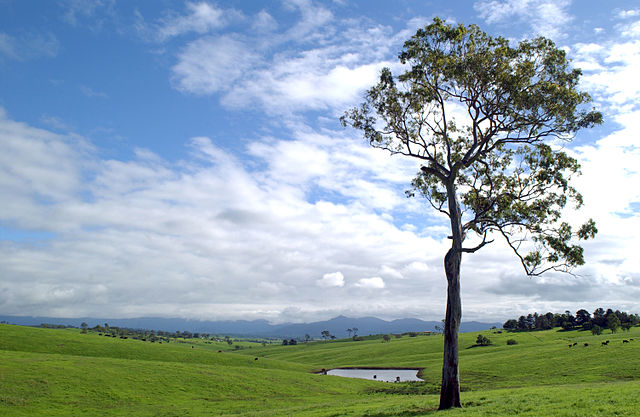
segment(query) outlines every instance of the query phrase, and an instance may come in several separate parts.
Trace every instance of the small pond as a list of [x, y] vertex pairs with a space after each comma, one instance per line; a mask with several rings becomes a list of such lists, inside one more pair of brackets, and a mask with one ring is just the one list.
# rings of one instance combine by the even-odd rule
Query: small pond
[[420, 369], [384, 369], [362, 368], [354, 368], [352, 369], [332, 369], [327, 371], [328, 375], [374, 380], [389, 382], [420, 381], [424, 381], [416, 376]]

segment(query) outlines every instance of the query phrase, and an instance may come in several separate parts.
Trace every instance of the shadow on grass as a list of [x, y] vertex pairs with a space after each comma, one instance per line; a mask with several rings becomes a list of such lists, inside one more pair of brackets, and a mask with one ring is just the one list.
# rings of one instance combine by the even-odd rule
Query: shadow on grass
[[385, 417], [418, 416], [422, 416], [426, 414], [436, 413], [438, 408], [423, 408], [414, 410], [395, 412], [380, 412], [363, 414], [363, 417]]
[[403, 382], [401, 383], [391, 383], [367, 390], [367, 393], [385, 394], [394, 395], [431, 395], [440, 393], [440, 384], [429, 383], [425, 382]]

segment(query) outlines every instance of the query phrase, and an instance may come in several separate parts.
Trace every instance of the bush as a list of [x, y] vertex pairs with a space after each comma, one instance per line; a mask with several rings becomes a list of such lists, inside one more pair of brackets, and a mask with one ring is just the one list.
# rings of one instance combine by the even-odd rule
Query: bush
[[476, 340], [476, 345], [483, 346], [487, 346], [492, 344], [491, 340], [488, 338], [480, 334], [479, 334]]
[[591, 329], [592, 334], [595, 335], [600, 335], [602, 333], [602, 329], [601, 327], [597, 325], [593, 325]]
[[517, 344], [517, 341], [514, 339], [508, 339], [506, 343], [508, 344], [506, 345], [513, 345]]

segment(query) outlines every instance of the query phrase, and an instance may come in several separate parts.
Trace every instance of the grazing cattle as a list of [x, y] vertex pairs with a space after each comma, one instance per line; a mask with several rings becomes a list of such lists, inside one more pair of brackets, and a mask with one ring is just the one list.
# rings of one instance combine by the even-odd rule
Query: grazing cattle
[[628, 340], [632, 341], [635, 339], [631, 338]]
[[577, 342], [575, 342], [574, 341], [573, 346], [576, 346], [577, 344]]
[[570, 349], [573, 345], [574, 344], [569, 344], [568, 346]]
[[255, 357], [254, 360], [257, 361], [258, 359], [258, 357]]
[[222, 351], [220, 350], [218, 350], [218, 353], [222, 353]]
[[623, 341], [622, 339], [622, 343], [629, 343], [629, 340], [624, 339]]
[[606, 346], [607, 344], [607, 343], [603, 341], [602, 343], [601, 341], [601, 345], [603, 346]]
[[586, 347], [590, 345], [588, 343], [584, 343], [585, 348]]

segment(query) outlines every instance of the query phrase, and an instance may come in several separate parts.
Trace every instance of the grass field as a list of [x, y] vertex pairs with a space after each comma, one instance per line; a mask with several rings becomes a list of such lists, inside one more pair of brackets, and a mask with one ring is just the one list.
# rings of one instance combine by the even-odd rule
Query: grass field
[[[527, 415], [532, 416], [640, 416], [640, 327], [629, 332], [594, 336], [587, 332], [554, 330], [522, 333], [480, 332], [492, 340], [492, 346], [472, 347], [478, 333], [461, 334], [460, 367], [463, 409], [436, 413], [442, 356], [442, 338], [438, 335], [395, 338], [384, 344], [381, 338], [362, 341], [343, 340], [283, 346], [244, 343], [241, 350], [230, 350], [226, 344], [153, 343], [104, 337], [71, 329], [59, 330], [0, 325], [0, 416], [106, 415], [111, 416], [418, 416], [424, 415], [457, 416]], [[319, 375], [312, 373], [323, 368], [348, 366], [421, 367], [425, 382], [396, 384]], [[515, 339], [517, 344], [507, 346], [506, 339]], [[611, 340], [607, 346], [600, 345], [603, 340]]]

